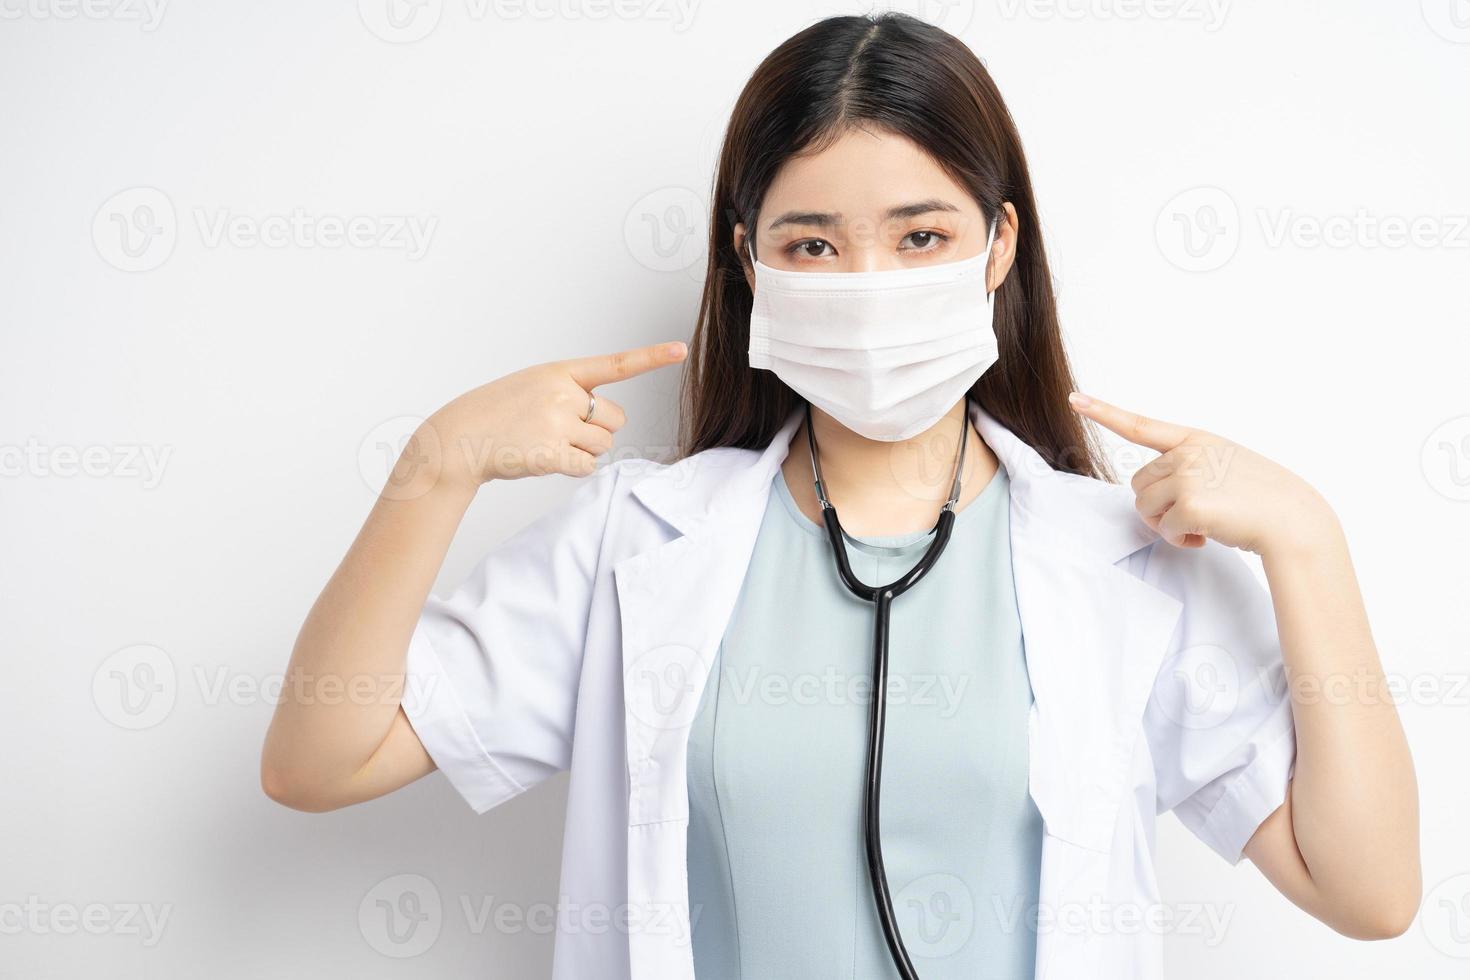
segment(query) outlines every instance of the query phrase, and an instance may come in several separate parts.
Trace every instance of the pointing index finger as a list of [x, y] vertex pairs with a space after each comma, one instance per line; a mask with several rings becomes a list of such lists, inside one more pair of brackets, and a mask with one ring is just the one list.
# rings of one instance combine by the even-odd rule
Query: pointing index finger
[[566, 365], [573, 379], [585, 389], [626, 379], [655, 369], [682, 361], [686, 352], [686, 345], [682, 342], [672, 342], [653, 345], [606, 354], [572, 359]]
[[1184, 442], [1192, 431], [1186, 427], [1151, 418], [1129, 411], [1077, 392], [1069, 394], [1069, 403], [1073, 409], [1133, 443], [1164, 453]]

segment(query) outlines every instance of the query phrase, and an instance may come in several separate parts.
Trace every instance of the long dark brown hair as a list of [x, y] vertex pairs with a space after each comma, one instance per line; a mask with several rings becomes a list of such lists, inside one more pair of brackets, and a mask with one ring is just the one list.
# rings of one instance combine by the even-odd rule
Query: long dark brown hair
[[738, 221], [752, 234], [765, 193], [784, 162], [800, 152], [820, 151], [856, 124], [899, 133], [926, 150], [974, 198], [989, 223], [1008, 201], [1016, 208], [1020, 231], [1015, 263], [994, 297], [999, 360], [971, 389], [971, 397], [1057, 469], [1110, 480], [1112, 475], [1091, 437], [1065, 399], [1074, 386], [1064, 347], [1028, 169], [1017, 129], [991, 77], [972, 51], [955, 36], [905, 13], [886, 13], [825, 18], [788, 39], [759, 64], [739, 97], [723, 140], [712, 201], [707, 274], [681, 391], [680, 456], [719, 446], [765, 448], [801, 398], [772, 372], [748, 367], [747, 353], [752, 294], [732, 238]]

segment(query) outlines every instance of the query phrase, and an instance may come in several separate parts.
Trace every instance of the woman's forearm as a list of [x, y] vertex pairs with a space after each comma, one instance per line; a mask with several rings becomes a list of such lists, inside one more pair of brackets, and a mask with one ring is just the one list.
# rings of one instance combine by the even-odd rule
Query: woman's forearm
[[1307, 880], [1300, 885], [1311, 894], [1297, 896], [1337, 928], [1359, 935], [1393, 935], [1407, 927], [1419, 904], [1421, 892], [1416, 781], [1408, 745], [1376, 651], [1345, 537], [1335, 517], [1326, 508], [1318, 528], [1286, 545], [1262, 548], [1293, 705], [1297, 755], [1290, 799], [1290, 826]]
[[[351, 547], [311, 609], [295, 642], [278, 704], [266, 738], [261, 763], [263, 785], [272, 797], [303, 809], [331, 808], [345, 793], [338, 791], [371, 757], [389, 733], [399, 709], [408, 644], [419, 615], [476, 487], [467, 481], [440, 479], [438, 471], [424, 470], [395, 483], [378, 500]], [[427, 763], [422, 771], [404, 775], [404, 782], [433, 769]]]

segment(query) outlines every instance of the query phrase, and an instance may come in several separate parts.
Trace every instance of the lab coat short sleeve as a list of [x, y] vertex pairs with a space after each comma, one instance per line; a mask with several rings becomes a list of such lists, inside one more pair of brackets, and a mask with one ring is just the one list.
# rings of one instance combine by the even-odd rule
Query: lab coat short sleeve
[[1160, 668], [1144, 713], [1144, 728], [1155, 769], [1158, 813], [1171, 809], [1188, 829], [1232, 865], [1241, 859], [1244, 846], [1264, 819], [1284, 803], [1296, 756], [1291, 704], [1270, 595], [1237, 551], [1209, 540], [1202, 549], [1181, 549], [1159, 541], [1141, 553], [1144, 579], [1180, 599], [1183, 608], [1169, 651]]
[[569, 766], [574, 713], [592, 592], [606, 519], [620, 464], [610, 464], [582, 480], [570, 497], [489, 551], [448, 598], [429, 596], [408, 645], [402, 706], [426, 750], [455, 789], [480, 814]]

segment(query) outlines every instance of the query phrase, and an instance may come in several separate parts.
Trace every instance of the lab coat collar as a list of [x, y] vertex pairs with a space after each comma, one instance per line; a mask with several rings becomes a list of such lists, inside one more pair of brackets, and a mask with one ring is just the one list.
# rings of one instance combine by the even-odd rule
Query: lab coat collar
[[[1151, 543], [1158, 535], [1136, 515], [1130, 500], [1119, 492], [1120, 487], [1053, 469], [1037, 452], [972, 400], [969, 412], [978, 432], [1007, 471], [1016, 506], [1056, 538], [1084, 548], [1109, 565]], [[805, 409], [797, 407], [752, 464], [748, 458], [755, 450], [720, 448], [692, 455], [635, 484], [631, 491], [655, 513], [686, 535], [721, 515], [730, 502], [765, 497], [760, 491], [770, 482], [788, 454], [790, 441], [801, 423]]]
[[756, 450], [717, 447], [686, 457], [667, 467], [651, 473], [632, 486], [632, 493], [656, 514], [684, 534], [692, 534], [720, 513], [728, 502], [765, 495], [756, 493], [774, 474], [786, 457], [791, 439], [801, 422], [803, 411], [799, 408], [790, 413], [782, 426], [752, 464], [749, 458]]

